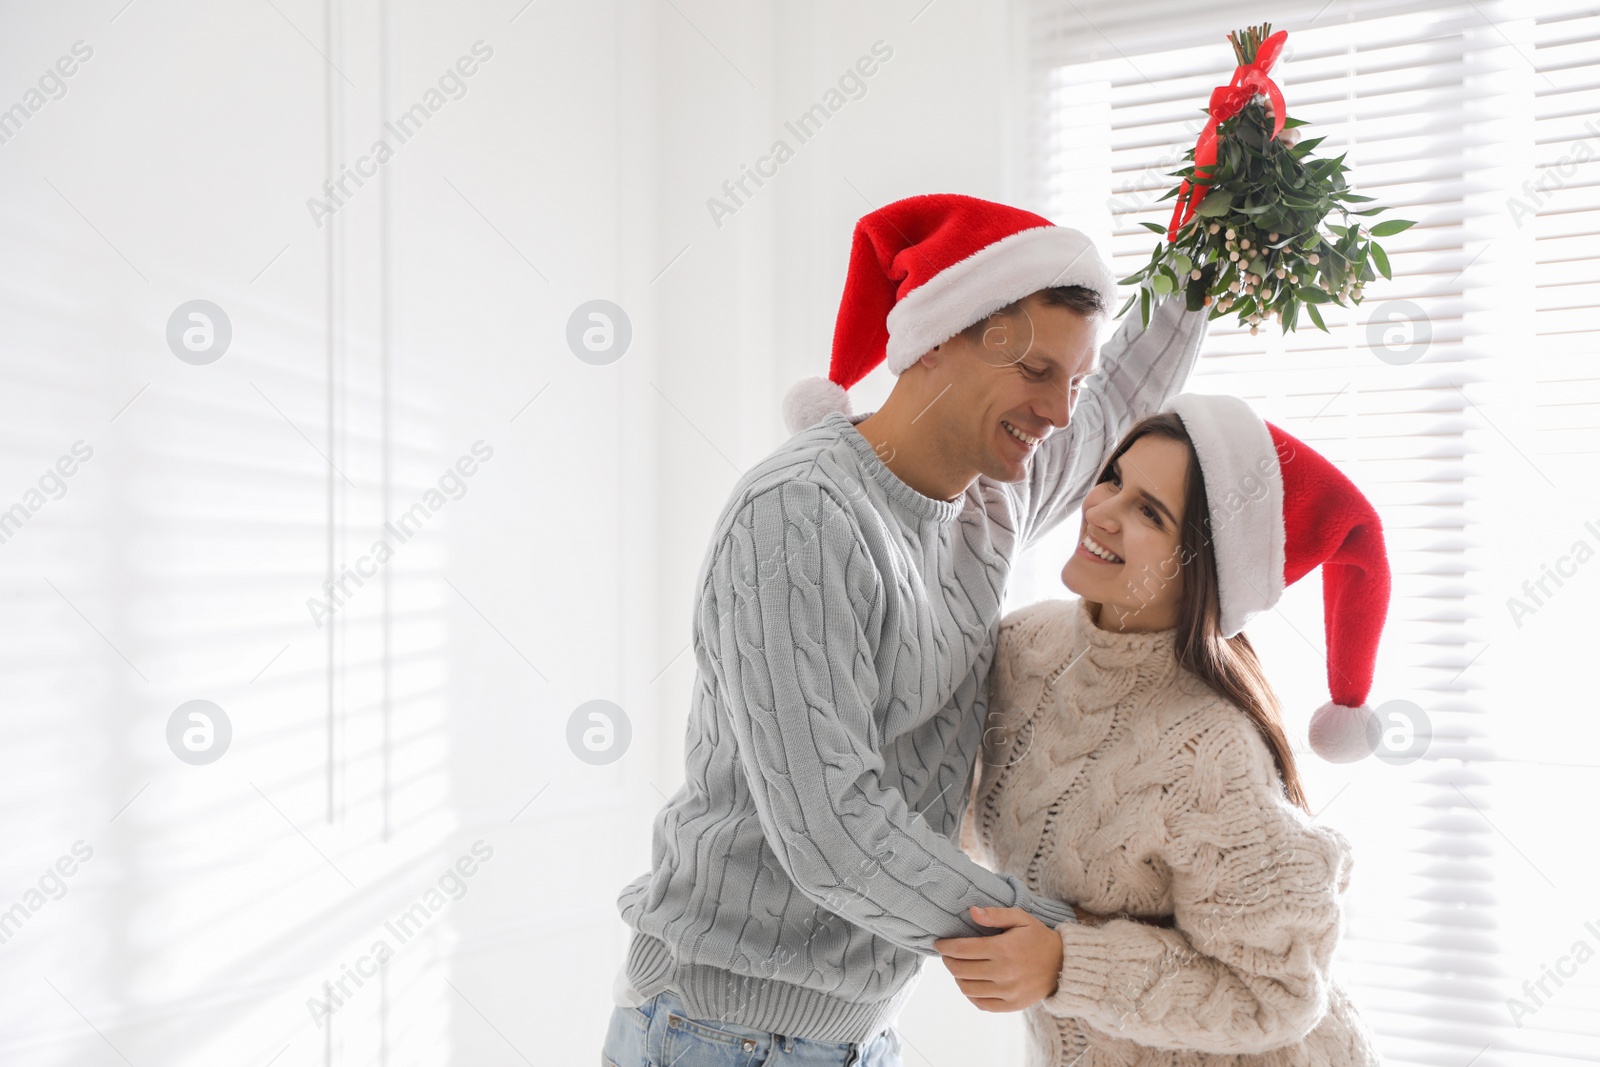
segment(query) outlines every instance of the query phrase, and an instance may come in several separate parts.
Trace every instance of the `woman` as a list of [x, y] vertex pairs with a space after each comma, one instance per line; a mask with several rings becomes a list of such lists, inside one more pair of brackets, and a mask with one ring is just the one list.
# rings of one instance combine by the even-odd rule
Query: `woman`
[[[1373, 720], [1365, 702], [1388, 595], [1388, 570], [1377, 516], [1358, 490], [1321, 456], [1260, 418], [1237, 398], [1184, 395], [1128, 431], [1084, 502], [1079, 542], [1061, 577], [1080, 600], [1044, 600], [1003, 618], [991, 681], [990, 724], [962, 843], [991, 869], [1022, 875], [1036, 892], [1073, 902], [1080, 920], [1054, 930], [1032, 920], [1050, 950], [1038, 952], [1050, 994], [1026, 1010], [1029, 1065], [1064, 1067], [1209, 1064], [1338, 1067], [1379, 1063], [1369, 1032], [1330, 973], [1351, 866], [1350, 846], [1340, 833], [1312, 822], [1274, 696], [1241, 626], [1249, 616], [1274, 604], [1284, 587], [1323, 563], [1332, 700], [1313, 717], [1313, 746], [1332, 759], [1371, 753]], [[985, 939], [946, 939], [935, 944], [962, 990], [977, 1006], [997, 1009], [1024, 976], [1000, 973], [972, 947]]]

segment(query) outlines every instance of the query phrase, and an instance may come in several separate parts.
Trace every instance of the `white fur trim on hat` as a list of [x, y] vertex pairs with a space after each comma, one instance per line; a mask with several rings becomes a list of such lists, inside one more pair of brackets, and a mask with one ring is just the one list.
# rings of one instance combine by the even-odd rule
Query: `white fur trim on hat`
[[1184, 393], [1173, 398], [1166, 409], [1180, 415], [1203, 469], [1219, 585], [1221, 630], [1226, 638], [1238, 634], [1252, 615], [1276, 605], [1284, 589], [1285, 551], [1284, 490], [1279, 458], [1267, 425], [1245, 401], [1233, 396]]
[[795, 382], [786, 393], [783, 403], [783, 416], [790, 433], [795, 434], [811, 427], [836, 410], [849, 416], [851, 409], [847, 391], [829, 378], [809, 377]]
[[1331, 701], [1322, 705], [1314, 712], [1309, 725], [1308, 738], [1311, 748], [1322, 758], [1333, 763], [1355, 762], [1375, 752], [1381, 736], [1381, 725], [1369, 705], [1363, 704], [1357, 707], [1340, 706]]
[[1110, 267], [1086, 235], [1075, 229], [1051, 225], [1020, 230], [943, 269], [895, 304], [887, 316], [888, 339], [884, 364], [897, 376], [926, 352], [1003, 307], [1047, 287], [1079, 285], [1098, 290], [1109, 315], [1115, 309], [1116, 285]]

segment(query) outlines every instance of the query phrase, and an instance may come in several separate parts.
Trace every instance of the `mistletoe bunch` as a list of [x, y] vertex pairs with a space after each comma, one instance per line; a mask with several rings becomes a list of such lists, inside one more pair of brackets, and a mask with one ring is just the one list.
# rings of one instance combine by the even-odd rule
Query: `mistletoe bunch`
[[[1270, 34], [1270, 23], [1229, 34], [1239, 65], [1230, 84], [1213, 92], [1206, 131], [1185, 158], [1192, 162], [1172, 175], [1184, 181], [1161, 199], [1179, 198], [1169, 227], [1140, 223], [1167, 238], [1155, 247], [1145, 267], [1120, 281], [1140, 288], [1117, 313], [1120, 318], [1137, 299], [1146, 326], [1155, 300], [1182, 289], [1190, 311], [1211, 306], [1210, 319], [1232, 314], [1255, 335], [1263, 322], [1276, 319], [1285, 333], [1296, 328], [1302, 307], [1318, 328], [1326, 331], [1319, 304], [1360, 304], [1365, 283], [1392, 273], [1386, 252], [1374, 239], [1398, 234], [1414, 223], [1391, 219], [1366, 228], [1350, 216], [1372, 216], [1385, 209], [1376, 207], [1354, 210], [1349, 206], [1375, 199], [1348, 190], [1343, 156], [1317, 160], [1309, 154], [1324, 138], [1298, 139], [1297, 128], [1307, 124], [1286, 116], [1280, 92], [1267, 76], [1287, 33]], [[1328, 221], [1337, 211], [1343, 223]]]

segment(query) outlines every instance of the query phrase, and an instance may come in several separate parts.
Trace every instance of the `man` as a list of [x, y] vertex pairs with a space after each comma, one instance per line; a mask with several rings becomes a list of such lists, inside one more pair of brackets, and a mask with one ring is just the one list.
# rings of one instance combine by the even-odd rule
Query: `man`
[[[1060, 972], [1059, 923], [1075, 921], [1072, 905], [1033, 894], [1020, 879], [978, 866], [956, 844], [985, 723], [987, 687], [1006, 580], [1016, 554], [1076, 509], [1123, 430], [1183, 389], [1205, 332], [1206, 316], [1171, 298], [1155, 310], [1148, 331], [1131, 315], [1095, 361], [1095, 337], [1116, 296], [1110, 269], [1084, 236], [1029, 212], [962, 195], [934, 194], [894, 202], [859, 220], [834, 338], [830, 377], [798, 383], [784, 405], [793, 437], [740, 479], [720, 517], [699, 573], [693, 643], [698, 671], [687, 735], [685, 782], [654, 820], [651, 869], [622, 890], [618, 909], [635, 932], [617, 984], [604, 1058], [616, 1067], [744, 1062], [899, 1065], [895, 1021], [936, 941], [988, 934], [994, 1010], [1020, 1010], [1053, 992], [1054, 984], [1013, 977]], [[846, 391], [882, 361], [899, 377], [886, 403], [867, 417], [850, 414]]]

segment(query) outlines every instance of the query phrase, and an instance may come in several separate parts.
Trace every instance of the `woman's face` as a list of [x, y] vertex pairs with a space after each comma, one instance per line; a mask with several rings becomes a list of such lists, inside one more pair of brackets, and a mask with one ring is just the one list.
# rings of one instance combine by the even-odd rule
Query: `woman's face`
[[[1164, 630], [1176, 625], [1183, 578], [1180, 537], [1190, 452], [1186, 443], [1146, 433], [1108, 466], [1104, 478], [1091, 489], [1084, 502], [1078, 545], [1061, 572], [1064, 585], [1086, 601], [1101, 605], [1096, 623], [1103, 629], [1130, 632]], [[1110, 562], [1099, 553], [1115, 556]]]

